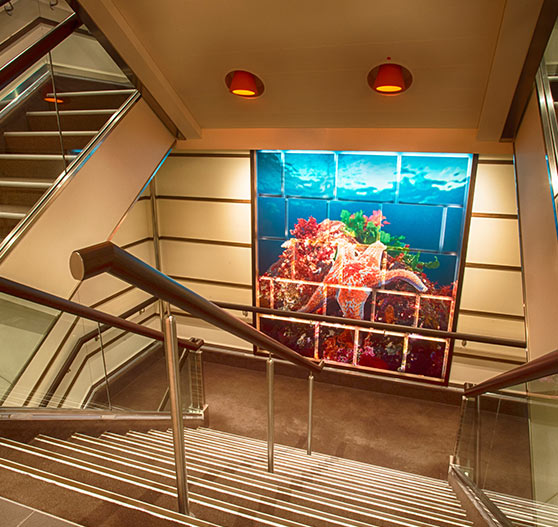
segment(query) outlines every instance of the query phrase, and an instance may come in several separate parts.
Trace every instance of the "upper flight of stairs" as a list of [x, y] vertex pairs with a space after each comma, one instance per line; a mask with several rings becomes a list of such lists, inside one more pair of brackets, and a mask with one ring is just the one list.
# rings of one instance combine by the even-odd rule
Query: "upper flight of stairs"
[[125, 435], [106, 433], [98, 437], [76, 434], [65, 440], [40, 435], [28, 444], [0, 438], [0, 495], [85, 526], [170, 525], [223, 526], [354, 527], [377, 526], [423, 527], [430, 526], [465, 527], [471, 525], [447, 482], [321, 454], [308, 455], [300, 449], [276, 445], [274, 474], [267, 473], [267, 454], [264, 442], [206, 429], [185, 429], [185, 435], [191, 518], [176, 513], [176, 491], [171, 432], [151, 431], [147, 433], [130, 432]]
[[[59, 134], [57, 116], [53, 103], [44, 102], [43, 97], [53, 97], [54, 93], [40, 89], [31, 100], [26, 102], [23, 108], [2, 125], [2, 134], [0, 138], [0, 241], [7, 236], [20, 220], [24, 218], [33, 206], [52, 185], [65, 168], [95, 136], [103, 125], [119, 108], [134, 91], [133, 89], [116, 89], [111, 84], [105, 89], [99, 89], [100, 83], [96, 83], [66, 79], [66, 84], [71, 87], [79, 85], [83, 88], [78, 91], [59, 91], [56, 96], [64, 102], [59, 105], [62, 134]], [[64, 157], [61, 150], [61, 141], [64, 148]]]

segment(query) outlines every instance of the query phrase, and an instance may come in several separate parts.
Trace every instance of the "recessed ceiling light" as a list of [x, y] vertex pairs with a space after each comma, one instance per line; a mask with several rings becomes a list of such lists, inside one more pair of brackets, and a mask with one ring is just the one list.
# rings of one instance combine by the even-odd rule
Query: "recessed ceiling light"
[[235, 70], [228, 73], [225, 78], [225, 82], [229, 90], [233, 94], [246, 98], [254, 98], [260, 96], [264, 90], [264, 84], [256, 75], [244, 70]]
[[[375, 91], [383, 95], [394, 95], [406, 91], [412, 83], [412, 75], [408, 69], [400, 65], [390, 62], [386, 62], [377, 66], [370, 71], [367, 78], [369, 86]], [[390, 57], [386, 58], [389, 61]]]

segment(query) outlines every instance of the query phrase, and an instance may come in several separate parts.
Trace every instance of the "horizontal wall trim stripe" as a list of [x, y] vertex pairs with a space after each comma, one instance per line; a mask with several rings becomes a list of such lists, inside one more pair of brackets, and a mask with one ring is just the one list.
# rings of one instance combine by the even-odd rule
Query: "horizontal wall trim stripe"
[[525, 317], [521, 315], [515, 315], [502, 313], [492, 312], [488, 312], [476, 310], [463, 309], [459, 309], [459, 314], [482, 317], [485, 318], [495, 318], [502, 319], [519, 321], [524, 322]]
[[252, 286], [250, 285], [239, 283], [234, 283], [230, 282], [213, 280], [209, 279], [204, 279], [174, 275], [169, 275], [169, 277], [175, 280], [183, 281], [187, 281], [195, 283], [210, 285], [220, 286], [231, 287], [249, 290], [252, 290]]
[[232, 247], [251, 248], [251, 243], [236, 242], [232, 242], [216, 240], [202, 239], [181, 237], [167, 236], [159, 236], [159, 240], [165, 241], [169, 241], [191, 243], [195, 243], [213, 245], [225, 246]]
[[501, 219], [514, 220], [518, 220], [518, 215], [516, 214], [493, 213], [485, 213], [473, 212], [472, 215], [473, 218], [480, 218]]
[[151, 196], [142, 196], [137, 199], [137, 202], [141, 201], [150, 200]]
[[496, 264], [475, 263], [471, 262], [466, 262], [465, 267], [467, 268], [471, 268], [489, 270], [494, 270], [516, 272], [522, 272], [521, 266], [502, 265]]
[[168, 157], [187, 157], [210, 158], [245, 158], [250, 159], [250, 153], [243, 154], [239, 153], [201, 153], [179, 152], [171, 152]]
[[152, 237], [145, 237], [147, 238], [140, 239], [138, 240], [121, 246], [122, 249], [128, 249], [146, 242], [153, 242], [154, 238]]
[[161, 195], [157, 195], [155, 198], [165, 200], [188, 201], [208, 202], [223, 203], [249, 204], [252, 202], [248, 199], [219, 198], [206, 197], [188, 196]]
[[512, 165], [514, 164], [513, 160], [493, 159], [482, 159], [482, 158], [478, 160], [478, 164], [493, 165]]
[[454, 351], [453, 357], [460, 357], [478, 360], [485, 361], [500, 363], [517, 365], [524, 364], [527, 360], [514, 359], [502, 357], [503, 358], [487, 356], [473, 353], [466, 353]]

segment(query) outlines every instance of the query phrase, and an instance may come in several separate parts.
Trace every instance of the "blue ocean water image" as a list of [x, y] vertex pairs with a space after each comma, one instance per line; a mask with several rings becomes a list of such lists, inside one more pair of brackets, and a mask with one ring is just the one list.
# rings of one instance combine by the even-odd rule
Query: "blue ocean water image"
[[410, 156], [402, 155], [401, 178], [399, 192], [399, 201], [406, 203], [439, 204], [450, 205], [448, 204], [464, 205], [469, 177], [469, 169], [470, 156], [451, 157], [447, 156]]
[[285, 193], [288, 196], [299, 197], [306, 197], [330, 199], [334, 197], [335, 183], [335, 157], [333, 153], [295, 153], [287, 152], [285, 155], [285, 165], [284, 169], [285, 185]]
[[393, 155], [354, 154], [342, 153], [338, 157], [337, 197], [341, 199], [386, 202], [391, 202], [395, 200], [397, 183], [397, 156]]

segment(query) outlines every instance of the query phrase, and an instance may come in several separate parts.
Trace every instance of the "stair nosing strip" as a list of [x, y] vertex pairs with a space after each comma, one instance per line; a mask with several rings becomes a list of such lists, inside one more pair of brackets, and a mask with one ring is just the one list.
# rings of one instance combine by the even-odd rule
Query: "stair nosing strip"
[[17, 472], [42, 481], [48, 482], [67, 489], [82, 493], [95, 498], [128, 508], [140, 510], [148, 514], [165, 519], [170, 519], [181, 522], [185, 525], [192, 525], [202, 527], [219, 527], [212, 523], [192, 517], [188, 517], [167, 509], [123, 495], [61, 476], [56, 475], [24, 464], [0, 458], [0, 467]]
[[[333, 500], [321, 496], [317, 496], [272, 482], [264, 482], [234, 473], [223, 473], [216, 469], [209, 469], [192, 462], [187, 457], [187, 467], [189, 472], [194, 471], [231, 480], [242, 478], [245, 485], [255, 487], [265, 485], [267, 491], [285, 495], [296, 493], [298, 499], [320, 504], [324, 504], [331, 508], [356, 512], [362, 516], [370, 516], [370, 510], [355, 504], [350, 507], [340, 500]], [[176, 474], [171, 470], [140, 462], [141, 468], [134, 464], [133, 460], [121, 456], [109, 455], [105, 451], [88, 448], [82, 453], [141, 470], [147, 471], [174, 480]], [[455, 516], [436, 515], [431, 513], [430, 517], [435, 519], [440, 523], [449, 525], [456, 524], [452, 520], [464, 520], [456, 517], [466, 515], [463, 510]], [[43, 436], [47, 440], [54, 439], [51, 445], [80, 452], [79, 445], [69, 442]], [[405, 512], [410, 515], [419, 516], [422, 512], [418, 509], [405, 508]], [[199, 480], [204, 480], [199, 476], [190, 476], [188, 480], [195, 484]], [[398, 510], [396, 506], [389, 507], [381, 503], [376, 503], [376, 506], [391, 509]]]
[[[121, 436], [107, 438], [110, 440], [98, 438], [112, 445], [117, 444], [116, 448], [121, 447], [130, 448], [130, 444], [137, 450], [139, 450], [138, 456], [149, 458], [152, 453], [151, 450], [158, 450], [136, 442], [130, 441]], [[461, 510], [459, 503], [448, 502], [432, 499], [429, 497], [422, 501], [428, 502], [427, 506], [432, 509], [435, 504], [441, 504], [445, 507]], [[324, 484], [329, 488], [336, 490], [343, 485], [343, 489], [347, 487], [347, 482], [335, 480]], [[378, 491], [374, 492], [375, 489], [369, 488], [362, 489], [361, 486], [359, 492], [368, 496], [379, 496]], [[168, 456], [161, 456], [160, 451], [158, 457], [159, 461], [172, 465], [172, 455], [169, 450]], [[410, 492], [406, 492], [402, 494], [399, 492], [394, 492], [392, 488], [392, 494], [396, 494], [399, 501], [403, 501], [407, 499]], [[292, 473], [287, 472], [278, 474], [283, 478], [300, 477], [298, 474], [292, 475]], [[234, 469], [233, 460], [227, 457], [224, 457], [226, 463]], [[259, 474], [268, 474], [263, 468], [255, 467]], [[319, 479], [326, 479], [326, 477], [317, 475]], [[348, 482], [351, 487], [354, 486], [354, 482]], [[208, 462], [202, 459], [201, 462]], [[111, 438], [115, 442], [110, 442]], [[307, 477], [306, 479], [311, 479]]]
[[[374, 478], [393, 482], [394, 486], [419, 487], [418, 483], [409, 485], [408, 481], [404, 478], [400, 476], [397, 478], [389, 478], [383, 477], [378, 474], [363, 474], [361, 477], [371, 480]], [[455, 497], [452, 494], [449, 485], [441, 487], [435, 487], [429, 486], [428, 493], [440, 493], [445, 495], [453, 501], [457, 501]], [[276, 445], [276, 463], [278, 462], [293, 465], [303, 465], [307, 467], [315, 468], [316, 464], [311, 464], [308, 459], [306, 459], [297, 464], [294, 461], [288, 460], [283, 457], [279, 458], [277, 454], [281, 452], [278, 450]], [[334, 462], [328, 460], [324, 460], [330, 465], [320, 468], [337, 473], [343, 473], [343, 467], [335, 466]], [[132, 437], [140, 436], [141, 437], [154, 437], [138, 432], [132, 432]], [[214, 443], [209, 446], [215, 450], [222, 451], [222, 445], [218, 445]], [[165, 448], [172, 448], [172, 445], [165, 441]], [[241, 454], [242, 458], [247, 458], [251, 456], [251, 454]], [[421, 485], [421, 490], [425, 492], [425, 489]], [[261, 452], [260, 453], [263, 457], [265, 453]], [[350, 478], [354, 480], [356, 478]]]
[[[142, 446], [148, 449], [158, 451], [160, 454], [160, 449], [151, 445], [144, 437], [140, 445], [127, 436], [121, 436], [117, 434], [113, 434], [109, 432], [100, 437], [107, 436], [117, 441], [134, 445], [140, 447]], [[455, 500], [448, 501], [445, 497], [441, 499], [439, 496], [433, 496], [431, 495], [424, 498], [425, 501], [444, 504], [445, 506], [459, 508], [459, 502]], [[390, 491], [394, 494], [398, 494], [401, 496], [406, 496], [412, 493], [410, 487], [392, 489], [387, 484], [380, 487]], [[354, 480], [348, 480], [336, 477], [332, 483], [331, 487], [339, 486], [348, 484], [353, 485], [358, 483]], [[220, 458], [227, 460], [231, 463], [238, 463], [238, 461], [229, 456], [225, 456], [220, 453], [216, 454], [213, 452], [212, 454]], [[298, 473], [287, 470], [282, 475], [285, 477], [302, 477]], [[172, 456], [172, 447], [165, 447], [169, 460]], [[370, 495], [374, 495], [372, 491], [372, 487], [366, 487], [363, 491]], [[254, 467], [262, 472], [266, 471], [262, 462], [261, 466]], [[324, 479], [328, 476], [324, 473], [321, 477]], [[320, 475], [313, 474], [314, 476], [320, 477]]]

